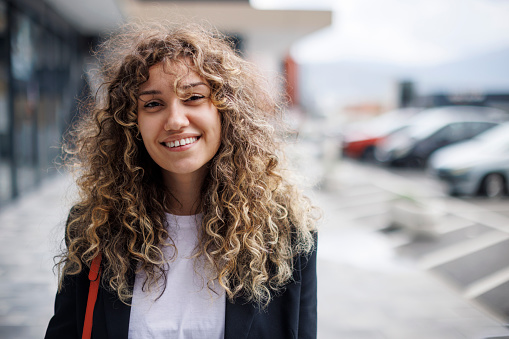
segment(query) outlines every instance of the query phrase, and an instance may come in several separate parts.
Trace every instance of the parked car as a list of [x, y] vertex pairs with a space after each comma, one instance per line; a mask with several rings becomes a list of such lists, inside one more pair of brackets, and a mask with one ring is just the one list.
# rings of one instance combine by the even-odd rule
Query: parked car
[[504, 123], [479, 135], [473, 139], [443, 148], [431, 156], [429, 163], [431, 173], [448, 184], [449, 194], [454, 195], [482, 195], [490, 197], [497, 197], [508, 193], [509, 167], [509, 123]]
[[437, 108], [429, 109], [420, 113], [409, 121], [407, 126], [390, 134], [375, 147], [375, 158], [381, 162], [393, 166], [400, 166], [423, 167], [432, 153], [438, 149], [454, 143], [472, 138], [504, 121], [509, 120], [509, 114], [501, 110], [487, 107], [467, 106], [448, 106]]
[[374, 158], [375, 145], [389, 134], [404, 127], [409, 119], [422, 110], [418, 108], [402, 108], [385, 113], [367, 121], [350, 124], [343, 133], [342, 138], [342, 149], [343, 155], [353, 158], [369, 160]]

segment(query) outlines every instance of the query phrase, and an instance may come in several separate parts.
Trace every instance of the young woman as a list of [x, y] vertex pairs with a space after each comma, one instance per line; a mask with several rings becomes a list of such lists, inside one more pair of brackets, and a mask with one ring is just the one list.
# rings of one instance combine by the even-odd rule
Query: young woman
[[238, 56], [227, 41], [216, 32], [193, 26], [186, 27], [129, 25], [105, 42], [98, 53], [102, 68], [102, 83], [90, 112], [83, 115], [66, 148], [70, 163], [77, 169], [80, 198], [69, 214], [66, 230], [66, 249], [60, 259], [60, 282], [55, 304], [55, 313], [48, 326], [46, 338], [81, 338], [90, 286], [89, 273], [93, 259], [100, 255], [100, 284], [93, 312], [92, 338], [279, 338], [316, 338], [316, 238], [314, 209], [284, 172], [279, 141], [281, 106], [255, 67]]

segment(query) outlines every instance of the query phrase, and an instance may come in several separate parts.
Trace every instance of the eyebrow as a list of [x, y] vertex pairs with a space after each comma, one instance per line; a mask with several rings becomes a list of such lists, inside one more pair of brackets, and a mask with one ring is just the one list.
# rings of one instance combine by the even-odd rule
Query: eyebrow
[[139, 96], [146, 95], [152, 95], [161, 94], [161, 91], [155, 90], [148, 90], [146, 91], [141, 92], [137, 95]]
[[[209, 86], [205, 83], [201, 82], [195, 82], [197, 83], [192, 83], [181, 86], [181, 88], [185, 90], [186, 89], [197, 87], [203, 85], [208, 87]], [[144, 95], [156, 95], [161, 94], [161, 91], [157, 90], [145, 90], [147, 91], [143, 91], [138, 94], [138, 97]]]
[[202, 82], [196, 82], [194, 83], [187, 84], [182, 86], [183, 89], [186, 89], [196, 87], [202, 85], [209, 87], [208, 86], [206, 83]]

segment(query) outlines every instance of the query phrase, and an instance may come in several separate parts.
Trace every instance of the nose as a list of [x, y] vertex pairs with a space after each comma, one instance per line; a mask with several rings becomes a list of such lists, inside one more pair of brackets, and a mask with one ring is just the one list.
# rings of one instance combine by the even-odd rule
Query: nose
[[189, 125], [189, 122], [186, 111], [186, 107], [179, 102], [174, 102], [168, 106], [167, 113], [166, 122], [165, 120], [164, 128], [166, 131], [179, 130]]

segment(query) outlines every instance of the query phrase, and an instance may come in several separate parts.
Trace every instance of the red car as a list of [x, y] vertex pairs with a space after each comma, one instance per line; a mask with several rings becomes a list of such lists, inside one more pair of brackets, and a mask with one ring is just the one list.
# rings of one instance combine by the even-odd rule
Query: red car
[[348, 126], [343, 134], [342, 141], [342, 149], [343, 155], [354, 158], [369, 160], [374, 159], [374, 151], [377, 143], [391, 133], [405, 126], [408, 119], [422, 110], [417, 108], [402, 108], [382, 114], [372, 119], [352, 124]]

